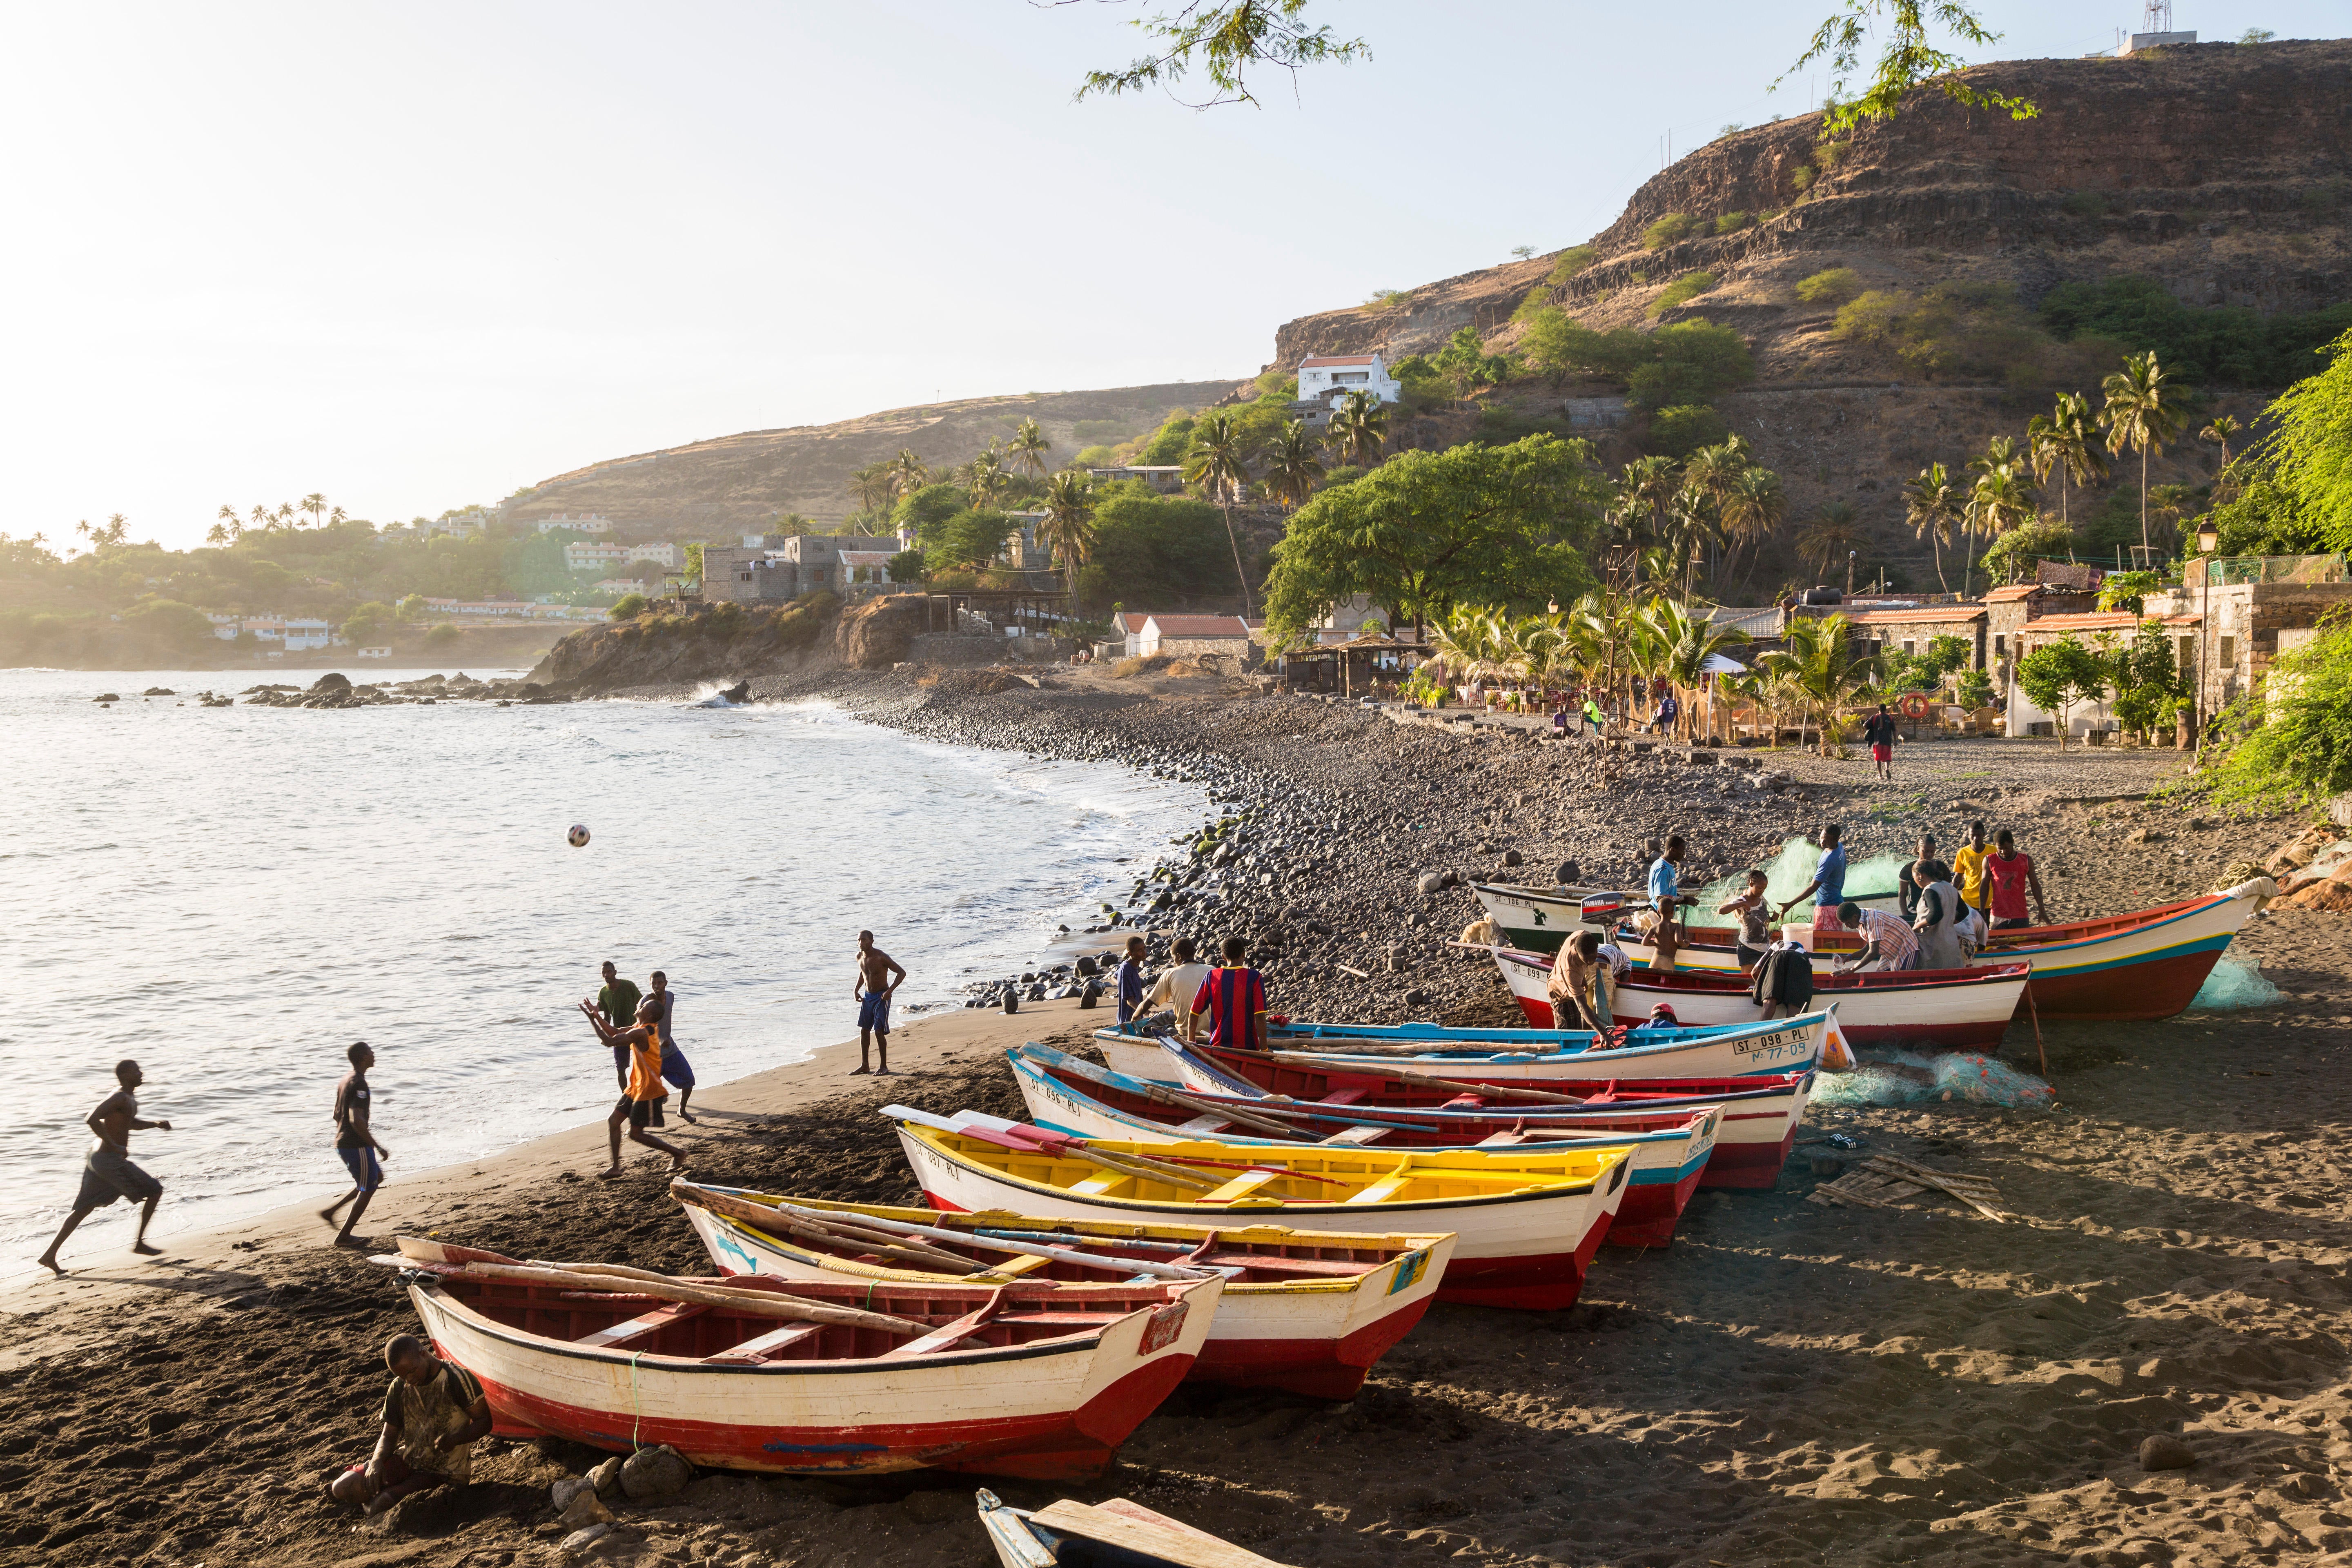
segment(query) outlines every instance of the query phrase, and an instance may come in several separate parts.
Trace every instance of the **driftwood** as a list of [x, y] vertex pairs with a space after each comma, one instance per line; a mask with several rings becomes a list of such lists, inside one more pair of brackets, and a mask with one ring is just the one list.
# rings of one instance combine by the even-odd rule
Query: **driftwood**
[[1875, 1154], [1834, 1182], [1822, 1184], [1808, 1195], [1808, 1201], [1819, 1204], [1841, 1204], [1885, 1209], [1901, 1209], [1914, 1206], [1906, 1201], [1931, 1190], [1943, 1193], [1997, 1223], [2005, 1223], [2010, 1216], [1993, 1205], [2000, 1197], [1993, 1183], [1985, 1178], [1938, 1171], [1891, 1154]]

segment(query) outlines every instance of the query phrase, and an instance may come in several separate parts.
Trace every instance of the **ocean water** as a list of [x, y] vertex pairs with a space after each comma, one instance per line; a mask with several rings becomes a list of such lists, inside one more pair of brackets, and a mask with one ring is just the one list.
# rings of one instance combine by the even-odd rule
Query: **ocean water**
[[[0, 901], [8, 911], [0, 961], [0, 1057], [12, 1110], [0, 1122], [0, 1279], [24, 1272], [68, 1209], [89, 1135], [84, 1125], [125, 1056], [142, 1064], [142, 1114], [174, 1126], [132, 1135], [132, 1157], [166, 1184], [157, 1238], [349, 1186], [331, 1148], [331, 1101], [351, 1041], [372, 1043], [377, 1132], [394, 1152], [387, 1178], [480, 1155], [605, 1114], [614, 1092], [610, 1054], [575, 1011], [607, 957], [641, 987], [658, 967], [677, 994], [677, 1035], [705, 1085], [789, 1063], [856, 1033], [852, 958], [861, 927], [908, 968], [897, 1016], [956, 1003], [957, 985], [1033, 963], [1059, 924], [1080, 927], [1206, 807], [1199, 789], [1102, 765], [1036, 761], [920, 742], [817, 705], [739, 708], [634, 702], [507, 708], [458, 704], [331, 711], [198, 708], [190, 692], [252, 683], [250, 675], [0, 670]], [[120, 1203], [84, 1222], [67, 1257], [127, 1245], [131, 1208]], [[574, 822], [592, 829], [583, 849], [565, 842]], [[148, 686], [173, 687], [181, 698], [138, 699]], [[90, 700], [109, 689], [129, 700], [107, 710]]]

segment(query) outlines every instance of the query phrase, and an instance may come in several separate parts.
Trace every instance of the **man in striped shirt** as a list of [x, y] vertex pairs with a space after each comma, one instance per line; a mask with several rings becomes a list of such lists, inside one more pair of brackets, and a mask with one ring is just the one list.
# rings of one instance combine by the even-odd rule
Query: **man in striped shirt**
[[1263, 979], [1256, 970], [1245, 965], [1246, 944], [1241, 937], [1228, 937], [1222, 945], [1223, 964], [1208, 973], [1192, 1002], [1191, 1011], [1196, 1015], [1207, 1014], [1211, 1026], [1210, 1045], [1224, 1049], [1265, 1050], [1266, 998]]
[[1849, 900], [1839, 908], [1839, 916], [1846, 926], [1863, 937], [1865, 946], [1851, 968], [1856, 970], [1872, 967], [1881, 971], [1897, 971], [1914, 968], [1918, 955], [1918, 941], [1912, 928], [1897, 916], [1877, 910], [1868, 910]]

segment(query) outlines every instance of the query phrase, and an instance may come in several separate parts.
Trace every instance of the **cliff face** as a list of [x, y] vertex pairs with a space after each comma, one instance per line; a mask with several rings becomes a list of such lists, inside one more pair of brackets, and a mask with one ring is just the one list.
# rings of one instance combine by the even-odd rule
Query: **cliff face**
[[748, 432], [594, 464], [542, 480], [510, 508], [509, 516], [525, 521], [559, 513], [598, 512], [614, 519], [621, 537], [722, 537], [755, 531], [778, 511], [798, 511], [824, 522], [839, 521], [855, 507], [846, 487], [852, 471], [909, 447], [936, 469], [966, 462], [992, 440], [1003, 442], [1024, 419], [1034, 417], [1051, 438], [1057, 462], [1087, 446], [1125, 438], [1155, 426], [1170, 410], [1213, 404], [1234, 389], [1231, 382], [1171, 384], [1085, 392], [992, 397], [892, 410], [831, 425]]
[[[1917, 94], [1893, 122], [1865, 128], [1825, 159], [1817, 113], [1733, 133], [1689, 154], [1638, 189], [1617, 221], [1592, 240], [1598, 259], [1548, 298], [1593, 328], [1645, 327], [1651, 303], [1674, 279], [1704, 270], [1717, 282], [1659, 320], [1702, 317], [1746, 334], [1757, 356], [1756, 384], [1717, 400], [1727, 421], [1787, 482], [1792, 523], [1835, 500], [1853, 505], [1865, 533], [1863, 568], [1891, 562], [1914, 588], [1937, 585], [1930, 552], [1904, 524], [1900, 484], [1932, 460], [1958, 466], [2047, 405], [2051, 382], [2021, 387], [1958, 373], [1927, 377], [1886, 353], [1833, 336], [1834, 302], [1801, 302], [1795, 285], [1830, 268], [1852, 268], [1862, 288], [1916, 291], [1945, 281], [2006, 283], [2031, 307], [2061, 282], [2136, 274], [2155, 278], [2185, 305], [2305, 310], [2352, 297], [2352, 42], [2195, 46], [2122, 59], [2022, 61], [1979, 68], [1969, 79], [2036, 101], [2041, 116], [2024, 122], [1968, 110], [1935, 93]], [[1276, 331], [1276, 363], [1290, 365], [1307, 353], [1428, 351], [1462, 325], [1476, 326], [1491, 349], [1517, 342], [1512, 312], [1551, 268], [1547, 257], [1429, 284], [1395, 310], [1329, 311], [1287, 322]], [[2205, 482], [2219, 461], [2211, 445], [2184, 439], [2151, 465], [2153, 481]], [[2251, 422], [2269, 397], [2265, 389], [2218, 389], [2209, 409]], [[1674, 213], [1697, 221], [1694, 236], [1654, 251], [1642, 248], [1645, 229]], [[1524, 415], [1559, 415], [1560, 392], [1528, 384], [1503, 396]], [[1761, 582], [1811, 573], [1781, 548], [1757, 562]], [[2066, 372], [2092, 390], [2112, 363]], [[2074, 493], [2075, 518], [2104, 497]], [[1962, 578], [1947, 553], [1950, 586]]]

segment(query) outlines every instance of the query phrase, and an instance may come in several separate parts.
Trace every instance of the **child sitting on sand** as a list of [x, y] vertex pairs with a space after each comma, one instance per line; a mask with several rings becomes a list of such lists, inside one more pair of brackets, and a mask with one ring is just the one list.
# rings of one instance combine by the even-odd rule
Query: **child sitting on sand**
[[394, 1376], [382, 1406], [380, 1434], [373, 1454], [364, 1464], [353, 1465], [331, 1480], [328, 1491], [334, 1501], [358, 1504], [369, 1514], [383, 1512], [405, 1496], [443, 1485], [464, 1486], [469, 1481], [472, 1446], [489, 1432], [494, 1419], [479, 1383], [461, 1367], [438, 1360], [419, 1338], [403, 1333], [388, 1342], [384, 1359]]

